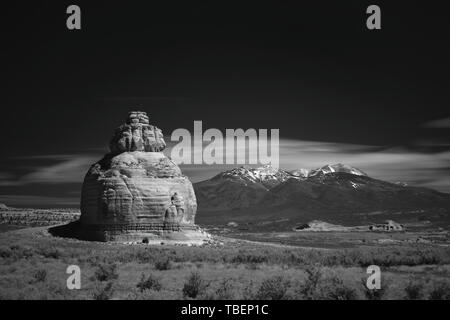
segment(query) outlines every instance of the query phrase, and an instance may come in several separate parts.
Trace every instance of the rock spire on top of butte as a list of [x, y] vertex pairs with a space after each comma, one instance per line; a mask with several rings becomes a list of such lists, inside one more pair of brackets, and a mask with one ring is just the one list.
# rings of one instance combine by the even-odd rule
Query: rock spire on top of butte
[[149, 119], [146, 112], [137, 111], [133, 111], [128, 113], [127, 122], [116, 129], [113, 137], [110, 143], [110, 147], [111, 153], [116, 154], [124, 152], [136, 151], [155, 152], [160, 152], [164, 150], [166, 146], [161, 129], [149, 124]]

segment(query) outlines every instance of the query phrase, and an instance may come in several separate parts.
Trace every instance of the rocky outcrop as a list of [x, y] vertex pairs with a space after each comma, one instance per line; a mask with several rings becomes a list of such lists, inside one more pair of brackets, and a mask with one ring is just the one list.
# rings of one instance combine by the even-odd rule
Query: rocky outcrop
[[183, 176], [178, 166], [160, 152], [144, 152], [137, 151], [121, 153], [115, 156], [108, 155], [99, 162], [92, 166], [85, 178], [82, 191], [81, 208], [82, 214], [81, 221], [85, 224], [110, 224], [177, 223], [193, 225], [197, 206], [194, 191], [191, 183], [187, 177]]
[[130, 112], [125, 123], [116, 130], [110, 144], [110, 153], [97, 163], [92, 166], [85, 177], [82, 190], [80, 228], [82, 237], [95, 240], [141, 241], [145, 240], [175, 238], [183, 241], [183, 236], [189, 234], [186, 238], [201, 237], [200, 233], [195, 233], [197, 229], [194, 223], [197, 206], [196, 199], [192, 184], [187, 177], [183, 175], [179, 167], [161, 152], [165, 146], [161, 130], [149, 124], [149, 120], [145, 112]]

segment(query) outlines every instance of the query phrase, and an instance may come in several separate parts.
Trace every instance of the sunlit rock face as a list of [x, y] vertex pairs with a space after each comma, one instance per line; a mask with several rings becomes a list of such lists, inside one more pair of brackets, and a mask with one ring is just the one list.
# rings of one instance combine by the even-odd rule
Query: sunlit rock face
[[192, 185], [188, 178], [182, 175], [178, 166], [161, 153], [157, 152], [123, 152], [113, 157], [107, 156], [99, 162], [92, 166], [85, 179], [82, 192], [82, 222], [90, 224], [106, 223], [110, 224], [125, 223], [166, 223], [166, 212], [169, 216], [171, 206], [175, 199], [180, 199], [176, 213], [176, 217], [174, 221], [185, 224], [193, 224], [197, 205]]
[[197, 206], [195, 194], [191, 183], [187, 177], [183, 175], [179, 167], [161, 152], [165, 146], [161, 130], [150, 124], [145, 112], [130, 112], [125, 124], [117, 129], [110, 143], [111, 153], [105, 155], [103, 159], [93, 165], [87, 173], [83, 184], [81, 202], [81, 216], [80, 223], [85, 232], [85, 237], [97, 240], [149, 240], [174, 236], [181, 239], [188, 233], [192, 234], [196, 227], [194, 222]]

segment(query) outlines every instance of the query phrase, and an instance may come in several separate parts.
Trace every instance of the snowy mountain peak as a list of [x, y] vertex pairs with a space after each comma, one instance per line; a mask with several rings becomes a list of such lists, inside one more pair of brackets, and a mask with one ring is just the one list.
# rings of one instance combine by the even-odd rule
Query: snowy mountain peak
[[310, 177], [318, 175], [323, 175], [331, 173], [340, 172], [347, 173], [360, 176], [367, 176], [367, 174], [360, 170], [356, 168], [344, 164], [338, 163], [339, 164], [330, 165], [326, 165], [317, 169], [313, 170], [309, 173], [308, 177]]
[[283, 182], [292, 177], [291, 174], [283, 170], [278, 170], [274, 168], [270, 165], [267, 165], [257, 168], [239, 167], [222, 173], [215, 177], [234, 179], [232, 180], [241, 180], [247, 182], [261, 183], [268, 186], [273, 186]]
[[253, 169], [251, 169], [257, 176], [262, 177], [271, 176], [279, 174], [282, 170], [278, 170], [274, 168], [269, 164], [270, 165], [265, 165], [261, 167]]
[[294, 176], [294, 177], [303, 178], [307, 178], [309, 174], [309, 170], [308, 169], [300, 168], [302, 169], [298, 169], [290, 171], [290, 174]]

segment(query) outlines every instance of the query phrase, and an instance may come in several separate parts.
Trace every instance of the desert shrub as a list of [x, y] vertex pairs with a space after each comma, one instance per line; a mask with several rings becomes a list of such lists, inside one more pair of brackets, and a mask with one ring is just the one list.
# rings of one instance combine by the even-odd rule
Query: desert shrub
[[261, 253], [253, 252], [246, 252], [243, 250], [239, 250], [239, 252], [229, 260], [232, 263], [243, 264], [247, 264], [264, 263], [268, 262], [268, 256]]
[[76, 296], [77, 292], [73, 292], [78, 290], [67, 290], [66, 284], [64, 283], [63, 285], [49, 281], [47, 281], [45, 285], [45, 289], [44, 290], [49, 299], [53, 300], [57, 299], [58, 300], [63, 300], [72, 299]]
[[406, 286], [404, 289], [405, 293], [406, 294], [405, 299], [412, 300], [417, 300], [421, 298], [422, 296], [422, 292], [424, 287], [422, 283], [420, 282], [414, 281], [410, 281]]
[[245, 268], [251, 270], [257, 270], [259, 269], [261, 265], [257, 263], [247, 263], [246, 265], [245, 263]]
[[356, 300], [358, 297], [357, 293], [355, 289], [345, 284], [343, 280], [336, 276], [332, 276], [320, 281], [320, 293], [317, 298], [329, 300]]
[[223, 279], [215, 290], [211, 287], [199, 297], [200, 299], [209, 300], [231, 300], [236, 298], [236, 293], [233, 289], [233, 287], [230, 279]]
[[113, 283], [111, 280], [110, 282], [108, 282], [104, 285], [100, 284], [96, 287], [93, 293], [93, 299], [96, 300], [107, 300], [111, 299], [112, 295], [114, 294]]
[[155, 261], [154, 266], [156, 270], [162, 270], [160, 271], [167, 270], [171, 269], [172, 263], [171, 265], [171, 261], [169, 257], [162, 257]]
[[117, 279], [118, 277], [117, 270], [116, 272], [117, 267], [115, 264], [109, 263], [111, 264], [100, 264], [96, 270], [94, 274], [95, 279], [101, 282], [113, 280]]
[[429, 297], [430, 300], [450, 300], [450, 284], [446, 282], [444, 283], [435, 283], [432, 285], [432, 289], [430, 290]]
[[46, 280], [47, 276], [47, 271], [44, 269], [38, 269], [33, 275], [33, 281], [36, 282], [44, 282]]
[[256, 293], [254, 292], [254, 288], [253, 281], [251, 281], [243, 288], [242, 293], [242, 299], [245, 300], [255, 300], [255, 297]]
[[141, 278], [136, 287], [142, 292], [146, 290], [151, 290], [160, 291], [162, 287], [160, 280], [152, 275], [151, 274], [147, 277], [146, 278], [144, 274], [142, 274]]
[[199, 295], [204, 293], [206, 289], [207, 285], [205, 281], [203, 280], [198, 272], [192, 272], [188, 279], [187, 280], [184, 284], [182, 291], [184, 297], [195, 298]]
[[91, 266], [97, 266], [101, 263], [98, 255], [91, 254], [90, 253], [88, 257], [79, 259], [79, 262], [82, 263], [86, 263], [90, 265]]
[[386, 295], [388, 288], [389, 290], [390, 282], [386, 280], [388, 279], [382, 278], [381, 280], [381, 284], [380, 289], [369, 289], [367, 286], [367, 279], [363, 278], [362, 277], [361, 282], [362, 286], [364, 295], [367, 300], [382, 300]]
[[12, 260], [10, 261], [14, 262], [21, 259], [28, 259], [34, 256], [34, 252], [31, 248], [19, 246], [20, 245], [13, 245], [9, 247], [4, 247], [0, 248], [0, 258]]
[[37, 253], [45, 258], [58, 259], [62, 257], [62, 252], [56, 248], [54, 247], [40, 247], [42, 248], [38, 248]]
[[233, 287], [230, 280], [228, 279], [224, 279], [220, 284], [218, 288], [216, 289], [215, 294], [216, 299], [221, 300], [230, 300], [235, 298], [235, 295], [233, 291]]
[[281, 276], [276, 276], [265, 279], [261, 284], [255, 295], [255, 298], [261, 300], [280, 300], [284, 298], [288, 289], [290, 285], [290, 282]]
[[0, 258], [5, 259], [10, 257], [11, 255], [11, 249], [9, 248], [4, 247], [0, 247]]
[[117, 260], [122, 263], [136, 262], [139, 263], [148, 263], [153, 262], [154, 258], [152, 254], [151, 250], [144, 250], [150, 247], [145, 246], [147, 247], [143, 250], [135, 250], [137, 249], [133, 248], [130, 250], [125, 252], [121, 252], [119, 256], [118, 254]]
[[306, 279], [296, 288], [294, 296], [299, 299], [310, 300], [353, 300], [358, 299], [357, 289], [347, 284], [340, 278], [336, 275], [332, 275], [324, 276], [322, 269], [318, 266], [314, 265], [315, 266], [310, 266], [305, 270], [306, 274]]
[[299, 295], [301, 299], [310, 300], [318, 299], [318, 295], [319, 283], [322, 276], [322, 272], [320, 268], [313, 266], [305, 270], [307, 277], [304, 283], [299, 287], [297, 291], [297, 295]]

